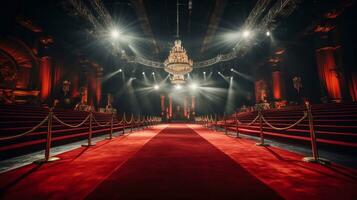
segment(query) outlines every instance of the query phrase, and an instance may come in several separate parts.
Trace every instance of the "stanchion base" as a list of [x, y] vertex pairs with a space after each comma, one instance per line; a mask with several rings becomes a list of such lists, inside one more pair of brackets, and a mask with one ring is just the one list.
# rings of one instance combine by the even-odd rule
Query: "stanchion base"
[[87, 144], [80, 145], [83, 147], [88, 147], [95, 146], [95, 144], [89, 144], [91, 145]]
[[313, 157], [305, 157], [302, 159], [305, 163], [306, 162], [316, 163], [324, 165], [330, 165], [331, 163], [332, 162], [326, 159], [320, 158], [316, 159]]
[[271, 146], [269, 144], [261, 143], [256, 143], [256, 146]]
[[110, 140], [116, 138], [113, 136], [111, 137], [106, 137], [106, 139]]
[[44, 159], [42, 159], [34, 161], [34, 164], [41, 164], [53, 162], [60, 160], [60, 158], [56, 157], [50, 157], [48, 160]]

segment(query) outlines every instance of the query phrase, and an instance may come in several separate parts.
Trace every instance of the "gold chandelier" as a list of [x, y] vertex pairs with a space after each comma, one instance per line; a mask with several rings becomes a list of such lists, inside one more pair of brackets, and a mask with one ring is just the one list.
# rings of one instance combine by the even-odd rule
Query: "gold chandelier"
[[185, 82], [185, 74], [187, 74], [193, 70], [192, 65], [193, 67], [193, 62], [190, 58], [189, 60], [186, 50], [181, 46], [181, 41], [179, 40], [175, 40], [174, 47], [172, 48], [168, 57], [165, 61], [164, 64], [165, 68], [163, 69], [170, 74], [170, 79], [172, 84], [184, 84]]

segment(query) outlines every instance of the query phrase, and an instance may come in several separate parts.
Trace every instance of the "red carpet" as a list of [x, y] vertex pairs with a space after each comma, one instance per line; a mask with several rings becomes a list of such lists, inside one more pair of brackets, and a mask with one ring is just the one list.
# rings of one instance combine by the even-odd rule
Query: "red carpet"
[[198, 125], [188, 125], [192, 128], [199, 134], [220, 150], [226, 154], [236, 162], [260, 180], [280, 194], [285, 199], [305, 200], [310, 199], [353, 199], [357, 199], [357, 170], [348, 168], [334, 164], [330, 166], [324, 166], [316, 164], [303, 162], [302, 160], [303, 156], [298, 154], [274, 147], [260, 147], [255, 145], [255, 141], [244, 139], [238, 139], [227, 136], [222, 132], [217, 132], [209, 130]]
[[41, 166], [30, 165], [0, 175], [0, 199], [106, 199], [283, 199], [357, 199], [357, 180], [356, 171], [335, 165], [324, 167], [319, 165], [301, 162], [301, 156], [287, 151], [271, 147], [267, 148], [257, 147], [251, 140], [231, 138], [220, 133], [211, 131], [196, 125], [188, 125], [176, 124], [164, 129], [166, 125], [161, 125], [110, 141], [104, 141], [89, 149], [81, 148], [60, 155], [61, 161]]
[[231, 159], [189, 128], [184, 125], [171, 125], [156, 136], [139, 151], [134, 157], [129, 160], [109, 177], [95, 190], [89, 195], [89, 199], [281, 199], [280, 196], [249, 173]]
[[60, 161], [40, 166], [32, 164], [0, 175], [0, 199], [27, 199], [31, 196], [31, 199], [82, 199], [99, 184], [137, 152], [147, 142], [167, 125], [159, 125], [154, 127], [128, 135], [119, 137], [112, 140], [107, 140], [100, 142], [95, 146], [90, 148], [80, 148], [60, 155]]

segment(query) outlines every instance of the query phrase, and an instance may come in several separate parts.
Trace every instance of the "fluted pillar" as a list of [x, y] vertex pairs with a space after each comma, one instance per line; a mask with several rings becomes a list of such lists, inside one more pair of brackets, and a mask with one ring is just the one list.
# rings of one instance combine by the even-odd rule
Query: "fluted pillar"
[[283, 83], [284, 83], [282, 79], [283, 79], [282, 74], [283, 73], [279, 70], [273, 70], [272, 73], [272, 84], [273, 94], [274, 100], [279, 101], [284, 99], [284, 93], [283, 89], [284, 87]]
[[258, 80], [256, 80], [255, 83], [255, 91], [256, 103], [260, 103], [264, 102], [264, 101], [267, 97], [267, 87], [266, 82], [262, 79]]
[[191, 99], [191, 103], [192, 115], [195, 116], [195, 112], [196, 102], [195, 96], [192, 96]]
[[169, 95], [169, 118], [172, 118], [173, 115], [172, 110], [172, 97], [173, 96]]
[[52, 83], [52, 76], [51, 78], [52, 70], [52, 58], [49, 56], [45, 56], [40, 59], [39, 71], [40, 83], [41, 87], [40, 90], [40, 98], [42, 102], [47, 100], [50, 96], [51, 95]]
[[165, 111], [165, 96], [163, 95], [160, 96], [161, 106], [161, 116], [164, 117]]

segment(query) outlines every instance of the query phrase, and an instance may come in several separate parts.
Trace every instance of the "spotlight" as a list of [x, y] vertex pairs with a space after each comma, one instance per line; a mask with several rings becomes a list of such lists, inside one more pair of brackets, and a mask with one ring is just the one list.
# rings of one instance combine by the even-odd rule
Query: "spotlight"
[[119, 31], [117, 29], [113, 29], [110, 34], [112, 35], [110, 36], [114, 39], [117, 39], [120, 35]]
[[152, 75], [155, 75], [155, 72], [152, 72]]
[[198, 85], [196, 83], [192, 83], [191, 85], [190, 83], [190, 88], [193, 90], [197, 89]]
[[230, 79], [233, 80], [233, 76], [231, 76]]
[[229, 70], [233, 72], [235, 70], [232, 68]]
[[250, 35], [250, 31], [248, 30], [244, 30], [243, 32], [243, 36], [244, 38], [248, 38]]
[[183, 87], [180, 85], [176, 85], [174, 86], [176, 90], [179, 90]]
[[203, 73], [204, 74], [206, 74], [205, 70]]
[[221, 74], [220, 70], [218, 73], [219, 74]]
[[145, 75], [145, 72], [142, 72], [143, 75]]
[[122, 72], [122, 69], [119, 69], [119, 72]]
[[155, 84], [157, 85], [154, 85], [154, 89], [157, 90], [159, 89], [159, 85]]
[[266, 36], [270, 36], [271, 32], [270, 34], [270, 31], [267, 31], [266, 34]]

